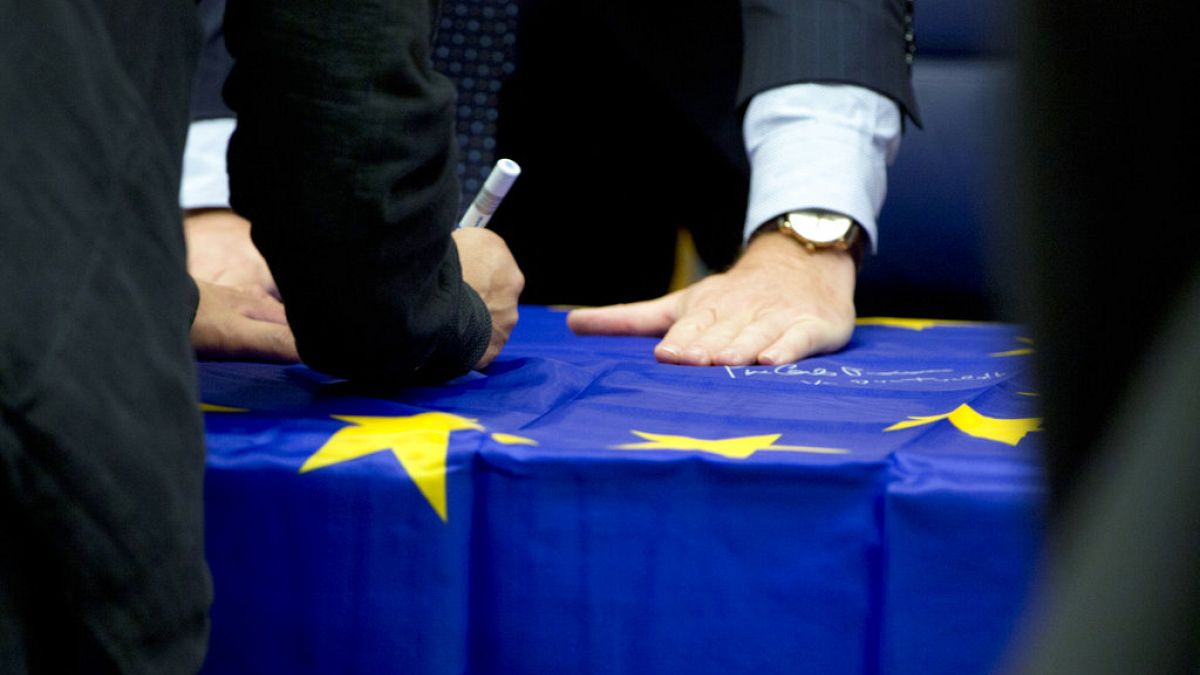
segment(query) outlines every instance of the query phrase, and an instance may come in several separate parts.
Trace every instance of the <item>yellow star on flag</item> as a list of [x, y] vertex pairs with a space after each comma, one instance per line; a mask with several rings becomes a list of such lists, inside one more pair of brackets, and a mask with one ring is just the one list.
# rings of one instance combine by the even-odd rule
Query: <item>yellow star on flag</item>
[[475, 420], [441, 412], [432, 412], [403, 417], [333, 416], [336, 419], [352, 423], [333, 434], [304, 464], [299, 471], [303, 473], [388, 450], [394, 454], [430, 505], [444, 522], [448, 521], [445, 488], [446, 464], [450, 433], [459, 430], [484, 430]]
[[881, 317], [864, 317], [856, 320], [856, 325], [863, 326], [883, 326], [918, 331], [936, 327], [956, 327], [978, 325], [980, 322], [956, 320], [944, 320], [913, 318]]
[[997, 357], [1001, 357], [1022, 356], [1034, 354], [1035, 350], [1032, 346], [1034, 344], [1033, 339], [1026, 337], [1016, 337], [1017, 341], [1031, 346], [1011, 350], [991, 353], [990, 356]]
[[244, 408], [237, 408], [201, 402], [199, 405], [202, 412], [239, 413], [248, 412], [248, 410]]
[[506, 445], [520, 445], [537, 446], [538, 442], [532, 439], [511, 434], [496, 432], [491, 434], [491, 438], [497, 442]]
[[1024, 418], [1010, 419], [990, 417], [979, 413], [965, 403], [949, 413], [930, 416], [911, 416], [906, 420], [888, 427], [884, 431], [895, 431], [930, 424], [942, 420], [947, 420], [959, 430], [973, 437], [995, 441], [1015, 446], [1030, 432], [1041, 431], [1039, 418]]
[[697, 451], [715, 454], [734, 459], [744, 459], [760, 450], [803, 452], [822, 454], [844, 454], [849, 451], [842, 449], [807, 446], [783, 445], [775, 445], [774, 442], [780, 438], [781, 434], [776, 434], [718, 439], [705, 439], [682, 436], [647, 433], [631, 430], [633, 434], [646, 440], [645, 442], [617, 445], [613, 449], [647, 449]]
[[1036, 351], [1032, 348], [1020, 348], [1013, 350], [989, 353], [989, 356], [996, 357], [1005, 357], [1024, 356], [1033, 354]]

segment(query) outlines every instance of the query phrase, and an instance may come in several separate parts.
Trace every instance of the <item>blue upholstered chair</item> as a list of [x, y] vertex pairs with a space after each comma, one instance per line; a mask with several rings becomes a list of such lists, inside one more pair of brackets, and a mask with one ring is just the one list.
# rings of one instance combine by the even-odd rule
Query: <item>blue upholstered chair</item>
[[880, 220], [880, 255], [868, 260], [860, 276], [859, 313], [950, 316], [965, 318], [994, 318], [996, 285], [989, 271], [996, 265], [995, 252], [1011, 247], [1003, 221], [1005, 214], [1015, 215], [997, 188], [1004, 176], [997, 174], [1008, 146], [1005, 133], [1014, 106], [1009, 92], [1015, 84], [1014, 31], [997, 1], [916, 0], [917, 57], [913, 77], [924, 128], [908, 127], [898, 157], [889, 172], [889, 191]]

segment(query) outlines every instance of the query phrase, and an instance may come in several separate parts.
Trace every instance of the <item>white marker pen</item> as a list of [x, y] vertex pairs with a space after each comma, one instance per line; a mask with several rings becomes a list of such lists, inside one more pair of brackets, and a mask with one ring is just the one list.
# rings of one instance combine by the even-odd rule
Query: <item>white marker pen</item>
[[498, 160], [475, 198], [460, 221], [459, 227], [485, 227], [498, 206], [511, 187], [520, 173], [520, 168], [517, 163], [509, 159], [502, 158]]

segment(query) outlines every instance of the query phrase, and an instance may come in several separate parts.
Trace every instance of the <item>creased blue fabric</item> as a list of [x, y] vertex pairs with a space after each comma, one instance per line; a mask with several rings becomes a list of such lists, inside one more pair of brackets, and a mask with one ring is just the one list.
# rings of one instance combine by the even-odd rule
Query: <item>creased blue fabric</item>
[[[944, 324], [918, 329], [861, 324], [847, 350], [784, 367], [692, 368], [656, 364], [650, 338], [573, 337], [560, 310], [525, 306], [512, 342], [491, 369], [447, 383], [380, 396], [299, 367], [207, 362], [200, 367], [202, 401], [227, 408], [208, 413], [207, 548], [216, 590], [208, 673], [987, 673], [994, 669], [1023, 608], [1039, 554], [1042, 488], [1035, 430], [1010, 442], [969, 435], [950, 418], [887, 432], [897, 422], [952, 413], [961, 406], [999, 421], [1037, 418], [1027, 343], [1018, 327], [993, 324]], [[445, 522], [392, 451], [382, 451], [301, 473], [300, 468], [350, 422], [337, 417], [405, 417], [434, 411], [466, 418], [478, 427], [451, 431], [445, 458]]]

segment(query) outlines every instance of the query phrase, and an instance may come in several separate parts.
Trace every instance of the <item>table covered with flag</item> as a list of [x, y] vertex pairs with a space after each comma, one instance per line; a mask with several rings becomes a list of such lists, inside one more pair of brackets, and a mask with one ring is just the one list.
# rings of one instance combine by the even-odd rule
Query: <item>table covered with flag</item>
[[862, 320], [845, 351], [779, 367], [680, 367], [654, 363], [651, 338], [574, 337], [559, 310], [527, 306], [509, 345], [493, 366], [445, 385], [378, 394], [297, 366], [205, 362], [199, 369], [209, 451], [206, 496], [207, 551], [215, 586], [208, 673], [985, 673], [997, 667], [1025, 606], [1040, 549], [1042, 487], [1036, 453], [1038, 424], [1028, 342], [1016, 326], [886, 319]]

